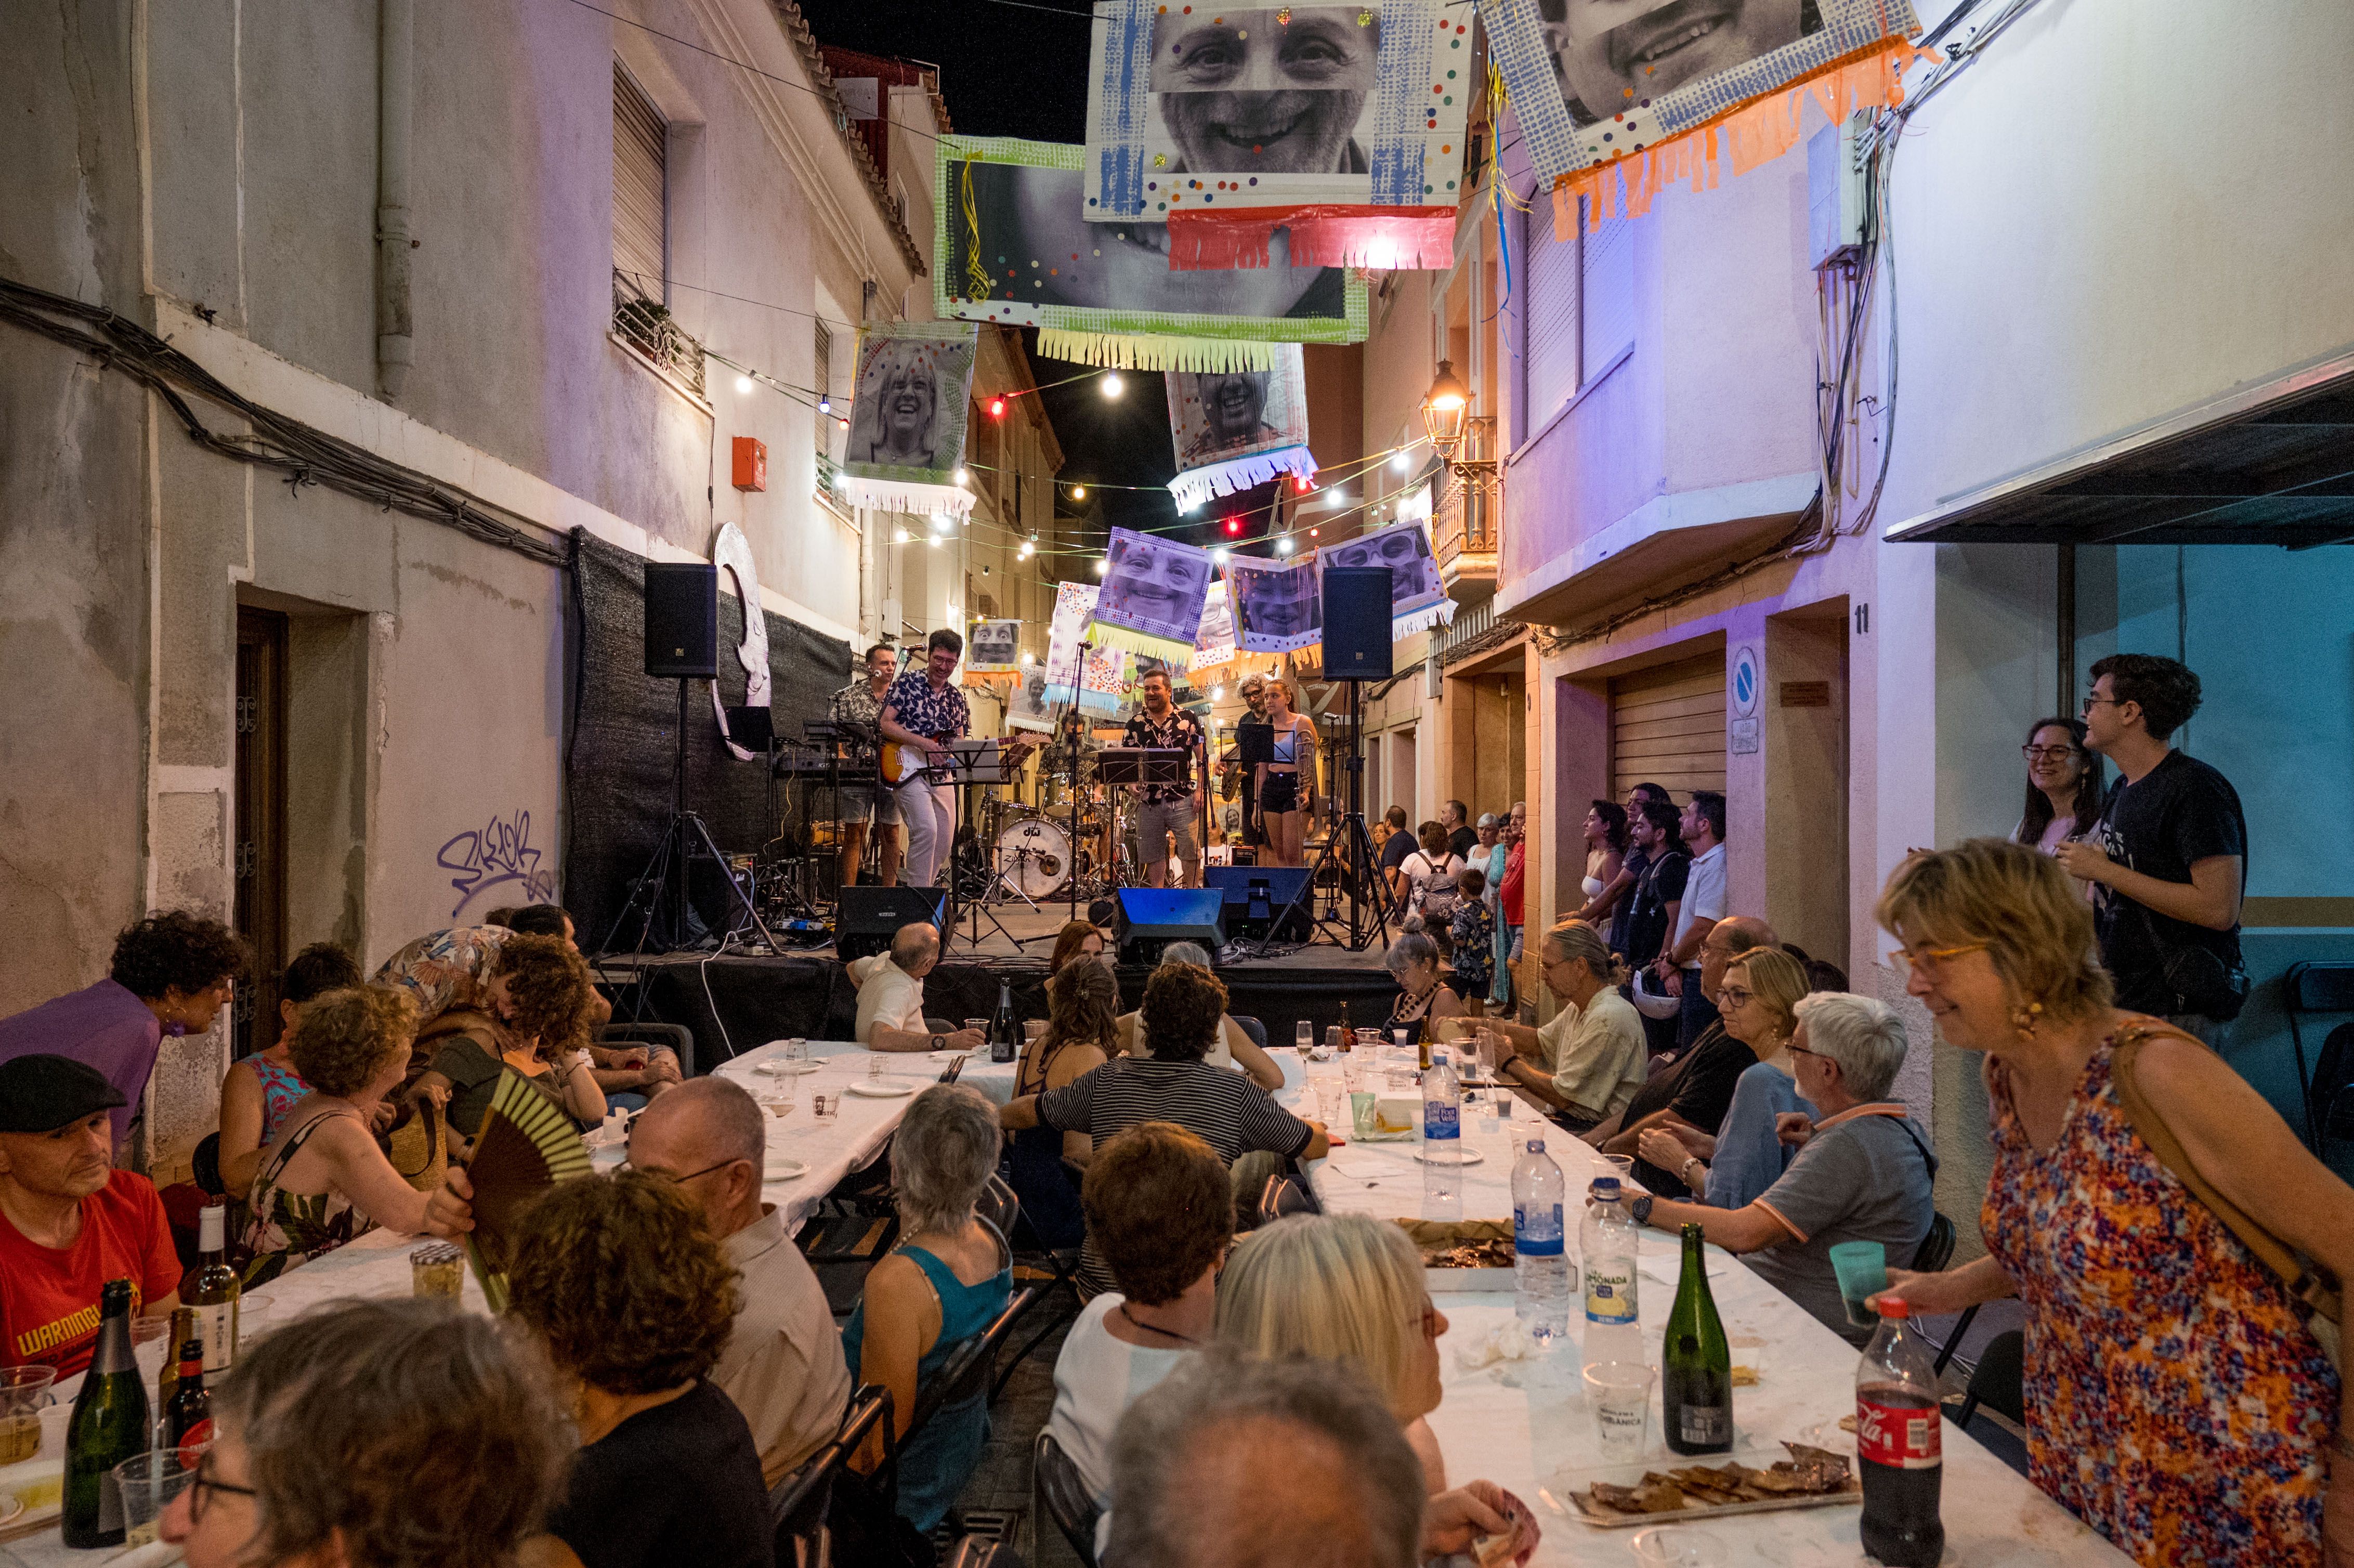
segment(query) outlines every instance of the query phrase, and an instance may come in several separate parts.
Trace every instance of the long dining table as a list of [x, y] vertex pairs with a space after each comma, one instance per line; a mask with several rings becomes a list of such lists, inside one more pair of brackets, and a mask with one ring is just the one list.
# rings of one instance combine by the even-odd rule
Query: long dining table
[[[1582, 1315], [1572, 1303], [1571, 1338], [1543, 1355], [1484, 1361], [1490, 1348], [1510, 1341], [1516, 1304], [1508, 1270], [1427, 1268], [1425, 1277], [1448, 1325], [1439, 1343], [1444, 1401], [1427, 1418], [1447, 1460], [1448, 1482], [1492, 1479], [1535, 1510], [1544, 1534], [1533, 1562], [1540, 1564], [1631, 1564], [1634, 1526], [1594, 1526], [1579, 1515], [1570, 1495], [1596, 1479], [1628, 1480], [1625, 1464], [1604, 1465], [1582, 1376]], [[1512, 1162], [1533, 1134], [1567, 1176], [1573, 1228], [1591, 1179], [1622, 1173], [1574, 1135], [1544, 1120], [1526, 1096], [1490, 1086], [1467, 1093], [1460, 1120], [1464, 1165], [1432, 1165], [1421, 1160], [1419, 1098], [1410, 1139], [1356, 1142], [1341, 1115], [1342, 1145], [1307, 1169], [1320, 1208], [1398, 1220], [1511, 1221]], [[1734, 1391], [1735, 1457], [1757, 1466], [1783, 1457], [1779, 1444], [1797, 1440], [1853, 1455], [1853, 1439], [1838, 1423], [1851, 1413], [1858, 1351], [1730, 1254], [1712, 1245], [1704, 1252], [1712, 1294], [1736, 1354], [1757, 1380]], [[1943, 1426], [1943, 1513], [1948, 1568], [2031, 1568], [2130, 1563], [2106, 1540], [2052, 1500], [1949, 1420]], [[1861, 1562], [1859, 1505], [1844, 1504], [1683, 1522], [1712, 1538], [1712, 1568], [1769, 1563], [1787, 1568], [1844, 1568]], [[1681, 1266], [1679, 1237], [1647, 1229], [1638, 1253], [1638, 1308], [1646, 1360], [1656, 1371]], [[1319, 1115], [1319, 1087], [1344, 1071], [1336, 1061], [1308, 1064], [1279, 1097], [1301, 1115]], [[1665, 1448], [1655, 1391], [1646, 1451], [1634, 1467], [1663, 1470], [1694, 1462]], [[1382, 1082], [1411, 1063], [1396, 1057], [1357, 1065], [1362, 1082], [1385, 1095], [1419, 1093]]]

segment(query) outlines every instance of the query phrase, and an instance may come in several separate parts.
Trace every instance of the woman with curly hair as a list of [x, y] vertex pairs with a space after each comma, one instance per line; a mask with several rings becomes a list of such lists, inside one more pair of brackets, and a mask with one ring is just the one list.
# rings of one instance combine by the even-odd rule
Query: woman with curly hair
[[216, 1437], [198, 1463], [195, 1483], [177, 1496], [161, 1519], [161, 1538], [179, 1545], [190, 1568], [241, 1568], [249, 1563], [340, 1563], [374, 1568], [506, 1568], [558, 1490], [570, 1445], [565, 1418], [543, 1360], [495, 1321], [436, 1299], [350, 1300], [307, 1313], [242, 1352], [212, 1393]]
[[411, 1186], [390, 1163], [372, 1133], [376, 1107], [404, 1076], [416, 1025], [416, 1006], [405, 991], [390, 986], [366, 985], [329, 991], [306, 1004], [290, 1046], [292, 1065], [312, 1091], [290, 1111], [265, 1151], [247, 1198], [248, 1216], [239, 1251], [244, 1285], [257, 1286], [378, 1225], [411, 1234], [424, 1230], [426, 1194]]
[[532, 1204], [516, 1226], [509, 1281], [511, 1312], [545, 1347], [571, 1404], [581, 1443], [562, 1497], [518, 1559], [528, 1568], [634, 1568], [687, 1563], [701, 1568], [769, 1568], [774, 1549], [759, 1458], [748, 1425], [736, 1404], [709, 1378], [732, 1330], [740, 1277], [702, 1221], [699, 1207], [670, 1178], [626, 1171], [562, 1182]]
[[[1117, 1052], [1119, 991], [1110, 970], [1097, 962], [1079, 962], [1054, 974], [1047, 983], [1049, 1016], [1044, 1033], [1025, 1050], [1017, 1071], [1014, 1097], [1035, 1095], [1063, 1086], [1099, 1066]], [[1076, 1188], [1065, 1162], [1082, 1168], [1093, 1158], [1094, 1139], [1087, 1133], [1033, 1127], [1012, 1136], [1009, 1152], [1009, 1180], [1033, 1228], [1050, 1247], [1059, 1249], [1081, 1245], [1086, 1224]]]
[[444, 1041], [419, 1082], [419, 1088], [436, 1087], [449, 1096], [449, 1125], [469, 1139], [478, 1133], [503, 1071], [513, 1071], [577, 1122], [601, 1121], [608, 1108], [587, 1050], [595, 993], [587, 964], [560, 937], [513, 935], [503, 942], [489, 972], [486, 999], [500, 1028], [472, 1027]]
[[[906, 1439], [920, 1396], [960, 1344], [983, 1332], [1010, 1299], [1013, 1276], [1007, 1243], [975, 1210], [995, 1170], [1002, 1143], [996, 1110], [978, 1091], [964, 1086], [935, 1085], [915, 1097], [891, 1144], [890, 1165], [904, 1240], [866, 1276], [862, 1300], [843, 1330], [843, 1348], [853, 1383], [876, 1384], [890, 1390], [895, 1433]], [[945, 1515], [970, 1476], [989, 1434], [986, 1389], [958, 1404], [942, 1405], [898, 1452], [897, 1511], [918, 1531], [928, 1532]], [[880, 1452], [880, 1434], [866, 1457]]]

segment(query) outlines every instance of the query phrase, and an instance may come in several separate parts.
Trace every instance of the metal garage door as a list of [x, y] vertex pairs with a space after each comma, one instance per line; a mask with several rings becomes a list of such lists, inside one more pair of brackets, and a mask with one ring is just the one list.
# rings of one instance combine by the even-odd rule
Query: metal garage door
[[1613, 797], [1622, 801], [1634, 784], [1649, 780], [1668, 788], [1680, 804], [1690, 791], [1723, 789], [1725, 778], [1725, 655], [1718, 650], [1705, 655], [1641, 671], [1611, 681]]

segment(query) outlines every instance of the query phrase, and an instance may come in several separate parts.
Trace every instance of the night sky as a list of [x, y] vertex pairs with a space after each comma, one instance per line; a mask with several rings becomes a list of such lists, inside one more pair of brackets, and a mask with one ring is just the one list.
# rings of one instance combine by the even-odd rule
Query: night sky
[[[1089, 7], [1034, 0], [800, 0], [801, 9], [822, 43], [936, 65], [954, 130], [959, 133], [1070, 143], [1083, 141]], [[1123, 372], [1124, 394], [1107, 400], [1088, 367], [1037, 355], [1034, 332], [1026, 332], [1035, 374], [1042, 384], [1083, 375], [1088, 377], [1042, 393], [1066, 458], [1063, 483], [1086, 482], [1106, 524], [1133, 528], [1163, 527], [1178, 522], [1172, 500], [1161, 487], [1175, 473], [1162, 376], [1156, 372]], [[1262, 537], [1273, 485], [1220, 499], [1196, 514], [1196, 525], [1173, 535], [1199, 545], [1214, 543], [1223, 515], [1259, 514], [1245, 538]], [[1104, 485], [1149, 486], [1140, 492], [1093, 488]]]

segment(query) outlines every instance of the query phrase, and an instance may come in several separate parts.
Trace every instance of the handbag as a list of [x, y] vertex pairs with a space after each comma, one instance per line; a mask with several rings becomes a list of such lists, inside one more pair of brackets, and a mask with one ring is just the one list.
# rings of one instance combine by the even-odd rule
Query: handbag
[[2148, 941], [2160, 959], [2161, 972], [2177, 1005], [2171, 1011], [2178, 1014], [2194, 1014], [2226, 1022], [2239, 1016], [2252, 987], [2244, 964], [2235, 959], [2229, 964], [2211, 950], [2196, 944], [2170, 944], [2160, 937], [2148, 907], [2129, 899]]
[[2166, 1168], [2269, 1269], [2283, 1281], [2290, 1295], [2311, 1309], [2307, 1325], [2333, 1365], [2342, 1370], [2341, 1336], [2344, 1306], [2339, 1284], [2296, 1248], [2237, 1206], [2204, 1179], [2138, 1084], [2133, 1069], [2140, 1048], [2151, 1037], [2165, 1033], [2196, 1041], [2182, 1031], [2155, 1020], [2145, 1019], [2121, 1028], [2112, 1052], [2111, 1073], [2126, 1120]]

